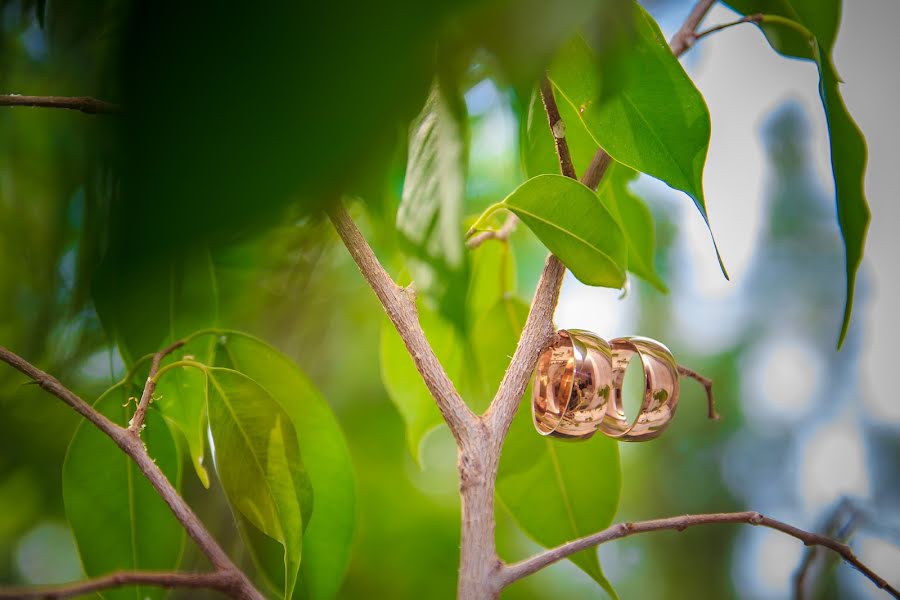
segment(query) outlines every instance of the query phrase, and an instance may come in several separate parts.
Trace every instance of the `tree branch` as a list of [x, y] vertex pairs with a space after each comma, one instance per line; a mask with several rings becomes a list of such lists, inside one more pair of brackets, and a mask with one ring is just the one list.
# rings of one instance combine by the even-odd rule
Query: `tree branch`
[[108, 589], [132, 585], [137, 585], [167, 588], [212, 589], [231, 596], [237, 582], [233, 574], [228, 572], [200, 573], [158, 572], [138, 571], [134, 572], [126, 571], [112, 574], [84, 581], [58, 585], [0, 588], [0, 599], [10, 598], [21, 599], [34, 598], [55, 599], [66, 598], [89, 594]]
[[704, 387], [707, 396], [708, 408], [708, 418], [712, 420], [719, 420], [720, 418], [715, 407], [715, 400], [712, 388], [714, 382], [689, 368], [678, 364], [678, 371], [680, 375], [694, 379]]
[[507, 241], [509, 237], [515, 229], [518, 222], [518, 217], [513, 213], [509, 213], [503, 225], [497, 231], [493, 230], [483, 231], [472, 237], [466, 242], [466, 246], [470, 249], [475, 249], [488, 240], [493, 239], [500, 241]]
[[669, 43], [673, 53], [678, 58], [693, 45], [696, 40], [696, 31], [700, 24], [714, 4], [716, 0], [699, 0], [690, 13], [680, 29], [672, 38]]
[[229, 558], [147, 452], [140, 438], [129, 430], [116, 424], [97, 411], [51, 376], [5, 348], [0, 347], [0, 359], [32, 379], [42, 388], [65, 402], [114, 441], [119, 448], [131, 458], [172, 511], [178, 520], [217, 570], [225, 573], [236, 581], [232, 596], [236, 598], [262, 600], [263, 596]]
[[121, 112], [121, 106], [87, 96], [72, 97], [8, 95], [0, 95], [0, 106], [21, 107], [36, 107], [66, 109], [75, 110], [90, 114], [96, 114], [101, 113], [112, 114]]
[[746, 15], [740, 19], [714, 26], [700, 32], [697, 32], [693, 37], [693, 43], [710, 34], [738, 25], [746, 23], [761, 23], [764, 17], [760, 12], [756, 14]]
[[154, 354], [152, 360], [151, 365], [142, 395], [134, 415], [128, 425], [128, 431], [139, 437], [143, 427], [143, 422], [157, 384], [156, 376], [163, 358], [175, 350], [183, 346], [185, 342], [182, 340], [178, 340], [162, 350]]
[[343, 206], [338, 203], [329, 210], [328, 214], [338, 234], [366, 280], [380, 301], [403, 341], [418, 370], [435, 400], [442, 415], [460, 447], [472, 442], [475, 430], [480, 427], [479, 419], [468, 407], [445, 372], [429, 343], [419, 322], [414, 293], [411, 288], [403, 288], [397, 285], [383, 267]]
[[814, 545], [830, 549], [872, 581], [878, 588], [886, 591], [895, 598], [900, 598], [900, 592], [859, 560], [848, 545], [825, 536], [805, 531], [780, 521], [766, 517], [757, 512], [725, 513], [688, 515], [630, 523], [621, 523], [594, 534], [580, 538], [503, 568], [498, 576], [503, 587], [508, 585], [577, 552], [614, 540], [640, 533], [664, 530], [673, 530], [682, 531], [690, 527], [707, 524], [740, 523], [762, 526], [782, 532], [799, 540], [808, 546]]

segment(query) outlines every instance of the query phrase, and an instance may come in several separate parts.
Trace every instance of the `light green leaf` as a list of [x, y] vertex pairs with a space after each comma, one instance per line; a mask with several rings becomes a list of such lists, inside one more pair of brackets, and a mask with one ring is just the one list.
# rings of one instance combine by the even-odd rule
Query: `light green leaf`
[[508, 243], [502, 243], [491, 242], [482, 244], [471, 252], [471, 258], [470, 279], [466, 301], [468, 316], [468, 323], [472, 326], [506, 294], [515, 288], [516, 271], [514, 256]]
[[509, 296], [498, 300], [490, 310], [484, 313], [476, 323], [471, 337], [474, 354], [474, 364], [477, 368], [486, 388], [495, 392], [498, 388], [514, 353], [529, 310], [529, 305], [520, 298]]
[[[164, 417], [184, 435], [193, 466], [198, 477], [205, 488], [209, 488], [210, 482], [204, 461], [207, 432], [207, 385], [206, 376], [203, 371], [192, 367], [178, 367], [168, 371], [158, 380], [154, 401]], [[190, 341], [183, 347], [172, 353], [163, 364], [168, 364], [189, 357], [208, 365], [214, 364], [214, 353], [215, 339], [210, 336], [201, 336]]]
[[[184, 530], [171, 511], [134, 463], [104, 434], [87, 422], [81, 421], [68, 448], [62, 470], [62, 489], [66, 515], [74, 534], [85, 573], [89, 578], [123, 570], [167, 571], [177, 569], [183, 547]], [[180, 461], [172, 435], [155, 408], [151, 406], [146, 415], [143, 437], [150, 455], [176, 488], [181, 476]], [[111, 388], [98, 399], [93, 407], [119, 425], [126, 425], [133, 414], [134, 404], [126, 405], [133, 390], [123, 382]], [[102, 591], [103, 598], [120, 600], [162, 599], [166, 591], [153, 587], [133, 586]]]
[[[382, 378], [386, 391], [406, 423], [406, 436], [411, 455], [418, 464], [421, 443], [427, 433], [444, 422], [434, 400], [417, 369], [404, 343], [390, 321], [385, 318], [382, 323], [380, 345], [380, 359]], [[463, 361], [463, 348], [458, 331], [420, 301], [418, 308], [420, 321], [429, 342], [451, 379], [460, 372]]]
[[[295, 597], [318, 599], [332, 598], [337, 594], [349, 561], [352, 540], [356, 522], [356, 487], [349, 448], [335, 416], [327, 402], [309, 380], [287, 356], [260, 340], [239, 332], [224, 332], [220, 338], [218, 348], [232, 368], [248, 376], [270, 393], [287, 414], [296, 430], [300, 452], [315, 495], [315, 509], [307, 521], [303, 537], [303, 558]], [[257, 556], [264, 569], [281, 573], [274, 565]], [[253, 552], [259, 546], [251, 543], [248, 548]]]
[[[627, 259], [627, 244], [618, 223], [590, 189], [575, 180], [559, 175], [547, 175], [533, 177], [513, 191], [504, 201], [489, 208], [478, 221], [486, 220], [494, 211], [504, 208], [513, 211], [566, 266], [583, 283], [596, 286], [619, 288], [624, 284]], [[477, 221], [473, 229], [480, 225]]]
[[[616, 161], [660, 179], [672, 187], [685, 192], [691, 197], [704, 219], [708, 222], [702, 184], [702, 175], [708, 149], [710, 133], [710, 117], [703, 98], [672, 53], [657, 24], [645, 10], [634, 3], [635, 41], [630, 51], [617, 53], [612, 60], [600, 62], [585, 40], [578, 35], [563, 47], [550, 69], [550, 77], [559, 97], [570, 106], [598, 145], [606, 150]], [[601, 98], [605, 78], [615, 79], [617, 86], [613, 93]]]
[[465, 186], [466, 145], [462, 119], [460, 113], [461, 102], [453, 102], [444, 87], [435, 82], [422, 111], [411, 126], [408, 159], [400, 206], [397, 212], [397, 229], [412, 243], [424, 250], [424, 254], [443, 263], [453, 270], [463, 264], [463, 248], [462, 231], [460, 227]]
[[312, 512], [313, 491], [302, 461], [295, 431], [289, 416], [268, 391], [251, 379], [236, 371], [223, 368], [208, 368], [207, 373], [209, 422], [214, 444], [217, 471], [227, 498], [234, 509], [262, 532], [284, 546], [285, 579], [284, 583], [285, 597], [292, 596], [300, 566], [303, 530]]
[[598, 195], [600, 199], [620, 225], [628, 245], [628, 270], [649, 282], [661, 292], [666, 293], [667, 288], [655, 270], [655, 226], [651, 212], [641, 199], [632, 193], [628, 184], [636, 178], [637, 173], [621, 164], [614, 163], [608, 169], [598, 189]]
[[767, 11], [760, 26], [773, 48], [781, 54], [815, 61], [820, 77], [819, 89], [828, 125], [838, 219], [845, 247], [846, 287], [846, 301], [838, 343], [839, 348], [846, 337], [851, 318], [857, 272], [862, 259], [870, 214], [864, 191], [864, 183], [867, 155], [865, 139], [844, 104], [839, 87], [841, 81], [832, 62], [831, 55], [840, 15], [840, 3], [834, 0], [819, 3], [808, 0], [770, 0], [760, 7], [753, 3], [738, 0], [729, 2], [736, 10], [758, 12], [762, 9]]

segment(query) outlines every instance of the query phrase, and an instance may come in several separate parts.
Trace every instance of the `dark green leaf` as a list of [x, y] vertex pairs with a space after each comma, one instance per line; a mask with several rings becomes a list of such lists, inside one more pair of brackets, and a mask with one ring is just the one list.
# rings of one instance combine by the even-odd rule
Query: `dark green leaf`
[[560, 175], [540, 175], [527, 181], [511, 193], [504, 201], [489, 208], [479, 220], [483, 220], [501, 207], [513, 211], [571, 271], [581, 281], [589, 285], [620, 288], [624, 283], [627, 260], [627, 245], [620, 226], [591, 190], [577, 181]]
[[[315, 509], [307, 522], [303, 536], [303, 557], [296, 596], [314, 599], [332, 598], [337, 594], [349, 560], [356, 519], [356, 496], [355, 481], [349, 449], [339, 425], [327, 402], [309, 380], [288, 357], [260, 340], [238, 332], [227, 332], [222, 335], [219, 347], [232, 367], [252, 379], [270, 393], [288, 415], [296, 430], [299, 447], [310, 482], [315, 493]], [[284, 565], [262, 565], [272, 570], [284, 572]], [[248, 544], [252, 551], [255, 545]]]
[[618, 163], [614, 163], [608, 169], [598, 189], [599, 198], [619, 223], [624, 234], [628, 247], [628, 270], [651, 283], [661, 292], [666, 293], [667, 289], [654, 267], [655, 253], [655, 227], [652, 215], [643, 201], [629, 190], [629, 183], [637, 176], [636, 172]]
[[[635, 41], [630, 51], [617, 53], [611, 61], [601, 61], [581, 36], [574, 37], [562, 49], [550, 69], [550, 77], [561, 100], [569, 104], [597, 143], [619, 162], [660, 179], [672, 187], [687, 192], [704, 218], [708, 222], [702, 184], [702, 175], [708, 149], [710, 133], [710, 119], [704, 100], [671, 51], [658, 26], [649, 14], [635, 3]], [[603, 81], [613, 78], [617, 84], [614, 93], [603, 95]]]
[[303, 529], [312, 511], [313, 492], [301, 458], [296, 432], [288, 415], [271, 394], [250, 378], [236, 371], [222, 368], [209, 368], [207, 372], [208, 382], [209, 422], [214, 444], [217, 471], [224, 490], [235, 511], [268, 536], [282, 544], [284, 548], [285, 578], [284, 584], [285, 596], [290, 597], [293, 593], [300, 565]]
[[[867, 154], [866, 144], [862, 133], [850, 115], [841, 97], [839, 86], [841, 81], [834, 67], [830, 53], [836, 35], [840, 12], [840, 1], [817, 3], [806, 0], [771, 0], [763, 6], [768, 11], [760, 26], [773, 48], [780, 53], [789, 56], [814, 60], [819, 71], [820, 83], [819, 89], [828, 125], [838, 219], [844, 241], [846, 270], [846, 299], [838, 347], [843, 343], [849, 327], [852, 310], [856, 277], [863, 253], [870, 214], [864, 191], [864, 183]], [[761, 8], [748, 2], [739, 1], [729, 3], [741, 12], [749, 9], [758, 13]]]
[[[66, 515], [73, 531], [86, 576], [94, 577], [122, 570], [174, 570], [178, 566], [184, 542], [184, 530], [171, 511], [133, 462], [104, 434], [87, 422], [81, 422], [68, 448], [62, 471], [62, 486]], [[153, 407], [146, 415], [143, 437], [150, 455], [175, 486], [180, 484], [180, 461], [174, 441], [165, 423]], [[119, 425], [126, 425], [133, 414], [135, 404], [127, 402], [132, 390], [123, 382], [108, 390], [94, 405], [97, 410]], [[162, 599], [167, 592], [159, 588], [135, 586], [104, 591], [102, 595], [107, 599], [125, 600]]]

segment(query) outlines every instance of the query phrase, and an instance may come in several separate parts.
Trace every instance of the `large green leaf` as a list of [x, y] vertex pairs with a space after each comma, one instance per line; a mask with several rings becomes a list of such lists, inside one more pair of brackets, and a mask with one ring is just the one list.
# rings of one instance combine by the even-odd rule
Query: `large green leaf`
[[284, 595], [289, 598], [293, 593], [300, 565], [303, 531], [312, 511], [312, 488], [301, 458], [296, 432], [288, 415], [268, 391], [242, 373], [226, 368], [207, 368], [209, 422], [214, 444], [217, 471], [228, 500], [237, 512], [262, 532], [283, 545], [285, 570]]
[[503, 201], [488, 208], [472, 229], [477, 227], [495, 211], [504, 208], [513, 211], [566, 266], [581, 281], [589, 285], [618, 288], [624, 284], [627, 259], [627, 244], [618, 223], [590, 189], [573, 179], [559, 175], [546, 174], [532, 178], [517, 188]]
[[660, 291], [665, 293], [667, 288], [655, 270], [655, 226], [651, 212], [641, 199], [629, 191], [629, 183], [638, 175], [635, 171], [615, 162], [608, 169], [598, 189], [599, 198], [619, 223], [624, 234], [628, 248], [628, 270], [651, 283]]
[[475, 324], [472, 336], [472, 344], [474, 352], [473, 366], [477, 367], [480, 377], [484, 382], [486, 388], [493, 391], [497, 390], [515, 351], [521, 331], [529, 311], [529, 305], [519, 298], [510, 296], [499, 299], [491, 309], [483, 314]]
[[455, 269], [461, 266], [463, 261], [463, 246], [461, 224], [465, 184], [466, 146], [463, 125], [464, 119], [460, 112], [461, 101], [452, 102], [446, 87], [435, 82], [421, 113], [413, 123], [410, 131], [409, 152], [401, 202], [397, 212], [397, 228], [410, 241], [421, 248], [427, 256]]
[[[318, 599], [333, 598], [337, 593], [348, 564], [356, 519], [356, 496], [355, 481], [349, 448], [338, 423], [327, 402], [309, 380], [288, 357], [260, 340], [238, 332], [225, 332], [219, 339], [219, 347], [232, 368], [249, 377], [268, 391], [288, 415], [296, 430], [299, 447], [309, 479], [315, 494], [315, 509], [307, 522], [303, 536], [303, 559], [295, 597]], [[283, 565], [262, 564], [270, 571], [283, 571]], [[249, 544], [251, 551], [255, 550], [254, 544]]]
[[[89, 423], [81, 422], [69, 446], [62, 470], [62, 489], [66, 515], [73, 531], [86, 576], [94, 577], [122, 570], [174, 570], [178, 566], [184, 542], [184, 530], [171, 511], [134, 463], [104, 434]], [[150, 456], [176, 487], [180, 484], [180, 461], [172, 435], [155, 408], [151, 407], [146, 416], [143, 438]], [[117, 424], [125, 426], [133, 414], [133, 405], [127, 401], [132, 391], [127, 384], [121, 383], [110, 389], [99, 398], [93, 407]], [[162, 599], [166, 592], [160, 588], [135, 586], [103, 591], [102, 596], [109, 599], [127, 600]]]
[[840, 2], [836, 0], [825, 2], [812, 2], [808, 0], [772, 0], [759, 4], [743, 0], [729, 2], [738, 12], [766, 12], [760, 26], [768, 41], [777, 52], [788, 56], [815, 60], [820, 78], [819, 90], [828, 126], [838, 219], [845, 247], [846, 285], [846, 300], [838, 346], [844, 342], [850, 323], [857, 272], [862, 259], [870, 213], [865, 196], [864, 185], [867, 151], [865, 140], [859, 128], [852, 118], [841, 96], [839, 86], [841, 81], [834, 67], [831, 56], [840, 16]]
[[[595, 53], [581, 36], [574, 37], [561, 49], [550, 69], [550, 76], [557, 94], [569, 105], [598, 145], [619, 162], [660, 179], [672, 187], [686, 192], [693, 200], [704, 219], [708, 221], [702, 183], [702, 175], [710, 139], [710, 117], [703, 98], [672, 53], [658, 26], [649, 14], [636, 3], [634, 7], [635, 39], [630, 51], [617, 53], [612, 60], [599, 61]], [[618, 85], [613, 93], [601, 97], [605, 79], [614, 79]]]
[[[408, 447], [414, 459], [418, 462], [421, 443], [427, 433], [443, 423], [442, 418], [433, 398], [417, 369], [403, 341], [390, 321], [386, 318], [382, 322], [380, 345], [380, 359], [382, 379], [389, 396], [405, 421]], [[459, 331], [420, 301], [418, 308], [420, 322], [431, 346], [452, 380], [460, 372], [464, 358]]]

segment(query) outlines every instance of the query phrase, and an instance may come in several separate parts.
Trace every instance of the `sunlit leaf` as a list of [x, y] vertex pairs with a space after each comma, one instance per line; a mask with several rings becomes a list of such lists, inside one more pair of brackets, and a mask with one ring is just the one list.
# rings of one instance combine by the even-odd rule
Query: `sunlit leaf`
[[598, 196], [620, 225], [628, 245], [628, 270], [649, 282], [660, 291], [664, 293], [668, 290], [654, 268], [655, 252], [655, 226], [651, 212], [641, 199], [629, 191], [629, 183], [638, 175], [634, 171], [620, 164], [616, 163], [609, 167], [598, 189]]
[[[62, 470], [62, 488], [66, 514], [74, 534], [85, 573], [91, 578], [121, 570], [172, 570], [178, 567], [184, 541], [184, 530], [171, 511], [130, 458], [108, 437], [86, 421], [82, 421], [70, 443]], [[174, 485], [179, 486], [181, 472], [180, 461], [172, 435], [157, 411], [152, 407], [147, 413], [142, 437], [150, 455]], [[134, 411], [134, 402], [128, 403], [129, 396], [136, 391], [120, 383], [106, 392], [94, 405], [97, 410], [119, 425], [126, 426]], [[162, 599], [167, 593], [158, 587], [133, 587], [106, 590], [101, 594], [108, 599], [125, 600]]]
[[[550, 69], [550, 76], [560, 100], [569, 104], [598, 145], [603, 148], [617, 161], [662, 180], [673, 188], [686, 192], [693, 200], [704, 219], [708, 221], [702, 185], [702, 176], [710, 139], [710, 117], [703, 98], [672, 53], [657, 24], [645, 10], [635, 3], [635, 42], [629, 52], [617, 53], [612, 61], [601, 61], [581, 36], [573, 37], [561, 50]], [[617, 89], [609, 95], [602, 95], [605, 78], [615, 78]]]
[[449, 97], [450, 91], [435, 83], [421, 113], [411, 126], [408, 159], [400, 206], [397, 212], [397, 228], [410, 241], [423, 249], [426, 255], [442, 262], [452, 268], [460, 267], [463, 259], [463, 245], [461, 224], [465, 182], [466, 149], [463, 117], [458, 110], [459, 102], [453, 103]]
[[[295, 597], [316, 599], [333, 598], [338, 591], [349, 561], [352, 540], [356, 522], [356, 496], [355, 481], [349, 448], [335, 416], [327, 402], [309, 380], [288, 357], [260, 340], [238, 332], [222, 333], [218, 348], [232, 368], [248, 376], [270, 393], [287, 414], [295, 428], [304, 466], [315, 494], [315, 508], [306, 524], [303, 536], [303, 558]], [[260, 560], [264, 567], [282, 574], [285, 566]]]
[[[525, 532], [538, 543], [548, 548], [603, 529], [610, 525], [617, 509], [621, 480], [617, 442], [601, 436], [582, 442], [571, 442], [542, 437], [535, 430], [531, 421], [530, 399], [526, 397], [513, 423], [503, 451], [497, 488], [502, 503]], [[603, 574], [595, 547], [573, 555], [570, 559], [593, 578], [614, 598], [615, 593]]]
[[285, 596], [290, 597], [294, 590], [300, 565], [303, 529], [312, 512], [313, 491], [302, 461], [296, 433], [289, 416], [268, 391], [251, 379], [237, 371], [221, 368], [208, 368], [209, 423], [214, 443], [217, 471], [227, 497], [234, 509], [261, 531], [284, 546], [285, 579], [284, 584]]
[[758, 4], [741, 0], [728, 3], [741, 12], [767, 13], [760, 26], [773, 48], [781, 54], [815, 61], [820, 77], [819, 89], [828, 126], [838, 219], [845, 247], [846, 285], [846, 299], [838, 346], [843, 343], [849, 327], [853, 304], [856, 276], [862, 259], [870, 213], [865, 196], [864, 185], [867, 151], [865, 140], [859, 128], [852, 118], [841, 96], [839, 86], [841, 81], [835, 69], [831, 55], [840, 15], [840, 2], [835, 0], [820, 3], [807, 0], [771, 0]]
[[489, 208], [480, 220], [501, 208], [510, 210], [519, 216], [522, 220], [580, 281], [589, 285], [620, 288], [624, 283], [627, 260], [627, 244], [618, 223], [590, 189], [575, 180], [559, 175], [540, 175], [527, 181], [511, 193], [504, 201]]
[[[389, 320], [383, 319], [380, 341], [380, 359], [382, 380], [390, 398], [404, 419], [408, 446], [412, 456], [418, 462], [421, 443], [426, 434], [443, 422], [434, 400], [417, 369], [403, 341]], [[420, 301], [418, 308], [420, 321], [429, 342], [446, 371], [453, 379], [453, 374], [459, 373], [464, 359], [458, 331]]]

